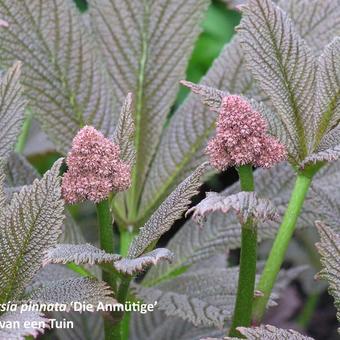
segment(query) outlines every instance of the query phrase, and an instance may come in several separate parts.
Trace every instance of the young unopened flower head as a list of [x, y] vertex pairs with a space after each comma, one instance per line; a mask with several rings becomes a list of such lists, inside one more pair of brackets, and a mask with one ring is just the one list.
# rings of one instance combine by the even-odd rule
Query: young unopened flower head
[[206, 151], [210, 157], [210, 161], [213, 166], [221, 171], [233, 166], [248, 165], [252, 165], [260, 167], [271, 167], [276, 163], [285, 159], [286, 155], [285, 147], [275, 138], [267, 134], [267, 125], [260, 113], [254, 110], [246, 100], [239, 96], [235, 95], [231, 95], [223, 98], [217, 123], [216, 136], [209, 141]]
[[68, 170], [63, 177], [62, 182], [62, 191], [64, 198], [67, 203], [74, 203], [83, 201], [87, 199], [96, 203], [108, 197], [111, 192], [117, 192], [127, 190], [131, 184], [130, 175], [130, 166], [120, 159], [120, 153], [119, 146], [115, 144], [108, 139], [100, 132], [90, 126], [84, 126], [77, 134], [73, 140], [71, 150], [68, 155], [66, 161], [68, 166]]

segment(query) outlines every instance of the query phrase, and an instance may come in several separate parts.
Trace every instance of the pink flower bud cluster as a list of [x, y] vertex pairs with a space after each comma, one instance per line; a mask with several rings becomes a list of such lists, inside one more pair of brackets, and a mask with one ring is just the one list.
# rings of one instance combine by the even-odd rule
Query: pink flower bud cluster
[[64, 198], [67, 203], [74, 203], [89, 200], [97, 203], [108, 197], [111, 192], [115, 192], [127, 190], [131, 184], [130, 173], [131, 171], [130, 166], [121, 160], [119, 146], [113, 143], [93, 127], [89, 126], [85, 126], [77, 134], [73, 140], [71, 149], [67, 157], [66, 162], [68, 166], [68, 170], [63, 177], [62, 182], [62, 191]]
[[267, 125], [260, 113], [254, 110], [246, 100], [239, 96], [235, 95], [231, 95], [223, 98], [217, 123], [216, 136], [209, 141], [206, 151], [210, 158], [211, 164], [220, 171], [226, 170], [228, 167], [244, 165], [251, 165], [268, 168], [285, 159], [286, 155], [285, 147], [275, 138], [267, 134]]

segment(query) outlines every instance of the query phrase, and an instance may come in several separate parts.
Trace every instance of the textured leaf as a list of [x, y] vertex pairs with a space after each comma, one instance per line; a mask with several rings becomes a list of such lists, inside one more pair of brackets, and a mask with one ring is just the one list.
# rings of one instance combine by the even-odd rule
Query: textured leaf
[[21, 64], [20, 62], [16, 62], [7, 72], [5, 75], [1, 77], [0, 84], [0, 158], [7, 158], [10, 153], [13, 149], [19, 135], [22, 125], [24, 117], [24, 111], [26, 102], [23, 98], [20, 84]]
[[5, 175], [1, 173], [1, 165], [0, 167], [0, 210], [3, 210], [6, 202], [6, 198], [4, 190], [4, 185]]
[[202, 336], [214, 335], [215, 336], [222, 336], [226, 333], [227, 329], [220, 330], [213, 327], [195, 326], [191, 323], [177, 317], [166, 316], [164, 312], [159, 310], [155, 313], [148, 313], [146, 314], [134, 313], [133, 316], [130, 329], [130, 336], [131, 340], [171, 340], [175, 339], [180, 340], [186, 340], [201, 339]]
[[319, 58], [317, 77], [317, 103], [316, 107], [317, 111], [317, 117], [318, 129], [316, 137], [316, 146], [325, 134], [326, 133], [338, 125], [340, 118], [340, 38], [338, 38], [326, 47], [323, 53]]
[[[6, 323], [11, 324], [13, 327], [0, 327], [0, 339], [12, 340], [16, 339], [25, 339], [26, 336], [31, 336], [35, 338], [40, 334], [44, 332], [44, 328], [48, 328], [49, 319], [45, 318], [41, 313], [30, 311], [20, 313], [20, 306], [18, 311], [12, 312], [6, 312], [0, 316], [0, 323], [6, 325]], [[19, 328], [15, 327], [15, 322], [19, 322]], [[32, 323], [36, 323], [37, 327], [36, 328], [32, 327]], [[43, 328], [40, 327], [40, 323], [45, 323]]]
[[[187, 272], [171, 280], [162, 283], [156, 287], [148, 288], [137, 287], [138, 296], [147, 301], [157, 301], [157, 307], [164, 311], [166, 315], [178, 316], [184, 320], [188, 320], [195, 325], [203, 325], [207, 326], [214, 325], [218, 327], [222, 317], [225, 319], [224, 325], [228, 325], [232, 317], [236, 297], [239, 267], [224, 268], [216, 266], [216, 262], [210, 260], [210, 268], [203, 268], [199, 265], [197, 270], [191, 269]], [[285, 271], [281, 271], [278, 282], [275, 287], [275, 294], [272, 298], [276, 297], [289, 283], [301, 273], [301, 267], [296, 269]], [[206, 311], [215, 310], [216, 314], [207, 313], [203, 310], [195, 308], [196, 302], [201, 305], [206, 305]], [[274, 305], [274, 300], [271, 299], [269, 306]], [[208, 320], [213, 319], [213, 323]]]
[[0, 274], [1, 278], [0, 287], [0, 296], [6, 301], [11, 297], [18, 297], [27, 283], [31, 280], [34, 275], [41, 266], [44, 253], [48, 248], [56, 244], [57, 239], [61, 232], [61, 227], [63, 219], [63, 203], [61, 199], [59, 170], [62, 160], [62, 158], [54, 164], [51, 170], [47, 172], [41, 180], [35, 180], [31, 186], [25, 186], [18, 194], [14, 194], [12, 200], [5, 210], [0, 212]]
[[206, 105], [212, 110], [218, 112], [220, 108], [223, 98], [224, 97], [228, 95], [228, 93], [223, 91], [221, 91], [215, 88], [203, 85], [195, 84], [188, 81], [181, 81], [181, 84], [187, 87], [194, 93], [200, 96], [202, 103]]
[[132, 259], [126, 258], [120, 260], [114, 263], [114, 266], [116, 270], [122, 273], [130, 275], [134, 275], [137, 273], [142, 272], [152, 265], [157, 265], [161, 261], [165, 260], [171, 262], [174, 254], [167, 249], [163, 248], [158, 248], [137, 258]]
[[[150, 285], [166, 280], [184, 271], [188, 266], [217, 254], [226, 252], [231, 249], [239, 248], [241, 240], [241, 229], [238, 221], [234, 214], [224, 214], [217, 212], [208, 216], [203, 228], [199, 228], [194, 221], [188, 220], [169, 242], [166, 247], [176, 255], [172, 263], [162, 263], [156, 267], [151, 268], [144, 279], [143, 283]], [[313, 182], [313, 189], [310, 193], [298, 221], [298, 227], [309, 227], [313, 225], [315, 220], [327, 216], [327, 222], [331, 220], [335, 223], [340, 218], [332, 207], [336, 205], [334, 197], [334, 188], [339, 184], [339, 169], [340, 163], [336, 162], [324, 168], [317, 174]], [[294, 182], [295, 175], [290, 166], [286, 162], [269, 169], [257, 169], [254, 173], [256, 191], [261, 196], [270, 199], [282, 217], [286, 208]], [[274, 238], [279, 224], [269, 221], [258, 224], [258, 242]], [[239, 182], [222, 192], [226, 196], [240, 192]], [[334, 205], [327, 206], [330, 199]], [[328, 199], [324, 199], [326, 191]]]
[[132, 95], [133, 94], [129, 93], [126, 98], [123, 104], [120, 115], [117, 127], [116, 127], [113, 138], [113, 142], [120, 146], [120, 157], [127, 162], [132, 165], [134, 164], [135, 158], [134, 138], [135, 128], [133, 117], [133, 108]]
[[[313, 340], [313, 338], [303, 335], [294, 330], [290, 329], [283, 329], [270, 325], [260, 325], [262, 326], [250, 328], [240, 327], [237, 328], [241, 334], [245, 336], [249, 340], [259, 340], [257, 339], [266, 340]], [[231, 338], [227, 337], [224, 339], [237, 339], [235, 338]]]
[[[167, 246], [176, 256], [174, 260], [171, 264], [163, 263], [149, 271], [144, 280], [148, 284], [154, 281], [161, 281], [179, 270], [188, 266], [196, 262], [210, 257], [216, 254], [240, 247], [241, 233], [241, 229], [238, 220], [234, 214], [227, 215], [217, 212], [208, 216], [203, 228], [199, 228], [196, 223], [191, 220], [187, 221], [171, 240]], [[294, 174], [288, 164], [283, 163], [268, 170], [259, 169], [254, 172], [255, 184], [258, 194], [271, 200], [281, 214], [285, 209], [293, 183]], [[258, 240], [273, 238], [277, 231], [278, 223], [260, 223], [258, 227]], [[224, 191], [223, 194], [227, 196], [239, 192], [240, 188], [238, 182]]]
[[[168, 127], [165, 132], [145, 185], [141, 205], [144, 211], [146, 207], [155, 209], [157, 205], [172, 189], [178, 183], [193, 170], [196, 166], [204, 161], [204, 149], [207, 141], [214, 128], [215, 114], [199, 103], [192, 93], [185, 102], [173, 116]], [[240, 38], [238, 34], [224, 49], [200, 84], [232, 93], [242, 94], [256, 99], [263, 98], [263, 94], [256, 88], [250, 73], [245, 66], [243, 52], [240, 46]], [[304, 9], [298, 12], [295, 6], [288, 6], [288, 13], [292, 18], [299, 34], [312, 45], [318, 48], [324, 47], [334, 36], [338, 35], [339, 19], [338, 10], [339, 12], [338, 0], [316, 0], [308, 1], [282, 0], [281, 3], [308, 3]], [[286, 131], [282, 132], [282, 128], [286, 129], [279, 119], [269, 123], [273, 132], [285, 145], [289, 146], [289, 150], [292, 155], [292, 149], [296, 147], [296, 140], [292, 140], [288, 143], [290, 136]], [[304, 23], [313, 23], [310, 27], [304, 24], [300, 27], [298, 22], [303, 18]], [[321, 10], [315, 11], [314, 6]], [[282, 138], [282, 134], [288, 138]]]
[[340, 254], [340, 235], [335, 233], [328, 227], [321, 222], [317, 222], [316, 226], [320, 235], [320, 242], [316, 244], [318, 250], [321, 256], [322, 270], [317, 276], [319, 278], [327, 281], [329, 285], [329, 293], [333, 296], [335, 301], [335, 305], [337, 309], [337, 317], [340, 322]]
[[60, 340], [82, 340], [91, 338], [92, 339], [100, 340], [104, 340], [104, 330], [103, 319], [100, 313], [82, 312], [83, 313], [75, 312], [68, 312], [70, 313], [64, 312], [53, 313], [53, 317], [57, 319], [63, 320], [64, 319], [68, 320], [73, 321], [75, 327], [71, 328], [65, 328], [55, 329], [56, 334]]
[[135, 258], [142, 254], [147, 248], [151, 244], [159, 239], [165, 232], [169, 230], [175, 221], [181, 217], [188, 207], [191, 201], [191, 198], [198, 193], [198, 190], [201, 184], [201, 177], [207, 169], [208, 165], [209, 164], [205, 163], [200, 166], [176, 188], [160, 206], [145, 225], [140, 229], [139, 233], [132, 243], [129, 250], [128, 255], [129, 258]]
[[284, 12], [269, 0], [249, 0], [244, 10], [244, 15], [240, 27], [242, 43], [252, 74], [263, 90], [270, 98], [282, 122], [289, 134], [293, 144], [298, 143], [300, 159], [304, 158], [312, 141], [313, 135], [307, 135], [314, 132], [315, 126], [315, 118], [313, 114], [313, 103], [315, 83], [315, 74], [316, 68], [314, 56], [305, 42], [297, 33], [291, 21]]
[[309, 197], [306, 201], [305, 206], [310, 209], [319, 212], [319, 214], [315, 216], [313, 223], [310, 224], [314, 226], [314, 221], [317, 219], [321, 219], [327, 223], [336, 233], [340, 233], [340, 228], [338, 223], [340, 216], [340, 196], [335, 194], [334, 189], [340, 180], [340, 174], [339, 169], [340, 163], [336, 162], [332, 167], [338, 170], [338, 172], [334, 174], [330, 173], [327, 171], [323, 177], [319, 180], [315, 181], [312, 185], [311, 191]]
[[69, 244], [59, 244], [54, 247], [47, 250], [46, 255], [43, 261], [43, 265], [54, 263], [55, 264], [60, 263], [65, 264], [71, 262], [78, 264], [88, 264], [92, 265], [96, 264], [112, 262], [119, 260], [122, 256], [114, 254], [109, 254], [102, 250], [90, 244], [83, 244], [79, 245]]
[[195, 325], [213, 325], [222, 328], [225, 318], [227, 317], [221, 309], [217, 308], [202, 300], [195, 298], [191, 298], [186, 295], [173, 292], [165, 292], [155, 288], [145, 288], [139, 287], [137, 294], [145, 303], [155, 303], [157, 300], [157, 308], [164, 311], [167, 316], [178, 316], [189, 321]]
[[[143, 211], [154, 210], [163, 199], [170, 193], [174, 186], [187, 176], [200, 164], [205, 160], [204, 150], [206, 142], [214, 130], [215, 125], [216, 113], [210, 110], [197, 100], [196, 94], [190, 94], [188, 98], [174, 114], [168, 126], [163, 135], [161, 142], [148, 176], [143, 193], [141, 207]], [[201, 84], [205, 86], [214, 87], [230, 93], [235, 93], [250, 94], [253, 88], [253, 82], [250, 73], [245, 69], [244, 59], [237, 35], [224, 49], [207, 74], [202, 81]]]
[[[21, 155], [16, 153], [12, 153], [9, 157], [7, 162], [6, 171], [6, 181], [5, 190], [8, 197], [11, 197], [15, 192], [19, 192], [24, 185], [28, 185], [32, 184], [35, 179], [40, 177], [40, 176], [33, 166], [28, 162], [26, 158]], [[85, 240], [80, 228], [76, 223], [68, 211], [65, 211], [65, 219], [63, 225], [63, 231], [59, 239], [59, 243], [70, 243], [74, 244], [85, 243]]]
[[73, 138], [80, 126], [84, 124], [93, 125], [107, 135], [111, 135], [113, 131], [113, 108], [111, 87], [106, 80], [105, 68], [99, 56], [91, 35], [75, 5], [68, 1], [60, 0], [53, 0], [49, 2], [38, 0], [26, 0], [22, 1], [0, 0], [0, 17], [8, 22], [8, 28], [0, 30], [1, 45], [0, 50], [0, 57], [2, 64], [7, 65], [18, 59], [23, 61], [22, 81], [30, 106], [46, 132], [57, 147], [59, 151], [66, 153]]
[[336, 36], [340, 35], [340, 4], [339, 0], [279, 0], [278, 5], [286, 12], [287, 12], [293, 21], [296, 28], [303, 39], [305, 39], [308, 44], [313, 50], [313, 53], [320, 54], [325, 46]]
[[[160, 339], [169, 340], [175, 339], [184, 340], [200, 339], [205, 336], [221, 336], [227, 333], [227, 328], [230, 324], [237, 287], [238, 275], [237, 277], [238, 267], [226, 268], [226, 263], [225, 256], [220, 256], [216, 258], [211, 258], [192, 267], [185, 273], [173, 279], [156, 286], [155, 288], [163, 291], [186, 295], [189, 299], [196, 298], [201, 300], [223, 311], [230, 316], [224, 322], [225, 329], [218, 330], [213, 327], [195, 327], [189, 321], [185, 321], [181, 318], [168, 316], [160, 310], [155, 313], [148, 313], [144, 315], [137, 313], [132, 315], [131, 330], [131, 336], [133, 340], [138, 339], [145, 339], [156, 340]], [[291, 281], [295, 279], [301, 272], [301, 267], [286, 271], [281, 271], [277, 282], [274, 288], [276, 296], [280, 295]], [[180, 303], [177, 308], [183, 308]], [[222, 257], [224, 262], [219, 263]], [[272, 300], [271, 305], [275, 302]]]
[[6, 169], [6, 187], [16, 187], [18, 188], [22, 186], [32, 184], [34, 180], [40, 177], [39, 173], [35, 169], [27, 160], [25, 157], [17, 153], [11, 153], [8, 158]]
[[34, 289], [39, 288], [43, 286], [54, 282], [60, 280], [70, 279], [79, 277], [79, 274], [63, 265], [59, 264], [50, 264], [40, 269], [35, 275], [29, 285], [27, 290], [30, 292]]
[[129, 92], [133, 92], [136, 99], [135, 121], [136, 125], [136, 144], [137, 152], [135, 185], [143, 184], [149, 164], [156, 149], [168, 113], [176, 97], [179, 85], [178, 81], [184, 78], [188, 60], [193, 49], [194, 43], [200, 31], [199, 24], [209, 3], [207, 0], [189, 0], [184, 2], [178, 0], [162, 1], [137, 1], [99, 0], [91, 2], [90, 10], [99, 38], [99, 44], [105, 56], [109, 72], [117, 98], [122, 98]]
[[49, 283], [33, 292], [30, 297], [31, 300], [48, 304], [58, 303], [65, 304], [70, 308], [72, 307], [72, 302], [83, 302], [86, 304], [90, 304], [96, 307], [100, 301], [101, 303], [114, 305], [118, 302], [111, 296], [112, 292], [106, 283], [87, 277], [83, 277], [81, 278], [77, 278], [65, 280], [59, 280]]
[[277, 221], [279, 220], [279, 216], [274, 205], [269, 200], [259, 197], [255, 192], [240, 192], [236, 194], [227, 196], [213, 192], [208, 192], [207, 197], [194, 207], [188, 210], [187, 214], [193, 212], [193, 218], [196, 222], [201, 223], [207, 215], [213, 212], [219, 211], [225, 214], [229, 212], [231, 209], [235, 211], [242, 224], [249, 218], [254, 218], [255, 220], [262, 221], [270, 220]]
[[332, 162], [338, 160], [340, 156], [340, 144], [322, 151], [319, 151], [315, 153], [313, 153], [304, 159], [304, 161], [300, 163], [300, 168], [303, 169], [308, 165], [313, 164], [324, 162]]

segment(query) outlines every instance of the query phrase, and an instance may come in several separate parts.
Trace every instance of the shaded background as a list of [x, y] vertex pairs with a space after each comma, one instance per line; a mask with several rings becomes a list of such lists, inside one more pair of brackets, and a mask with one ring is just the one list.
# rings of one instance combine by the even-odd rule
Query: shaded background
[[[304, 331], [316, 339], [327, 340], [339, 339], [336, 329], [337, 329], [336, 311], [333, 305], [333, 300], [323, 288], [322, 293], [315, 293], [307, 295], [304, 288], [306, 282], [302, 282], [305, 278], [293, 282], [283, 295], [278, 307], [272, 309], [266, 321], [274, 325], [285, 328], [294, 328]], [[196, 83], [203, 77], [223, 47], [233, 36], [235, 26], [240, 22], [240, 13], [226, 8], [224, 3], [214, 0], [209, 8], [203, 24], [203, 30], [197, 42], [188, 66], [186, 79]], [[288, 256], [285, 264], [286, 268], [296, 263], [295, 258], [299, 256], [304, 257], [310, 249], [317, 267], [318, 265], [318, 258], [312, 241], [308, 240], [309, 236], [297, 234], [289, 251], [294, 256]], [[84, 233], [88, 240], [96, 239], [96, 230], [92, 227], [96, 224], [95, 213], [84, 204], [83, 206], [72, 206], [72, 213], [83, 228]], [[204, 196], [203, 192], [211, 190], [220, 191], [233, 183], [237, 180], [237, 173], [232, 169], [222, 174], [216, 176], [203, 186], [201, 194], [195, 200], [194, 204]], [[41, 174], [50, 168], [59, 155], [53, 152], [30, 155], [29, 160]], [[171, 237], [186, 221], [183, 219], [178, 221], [168, 233], [161, 238], [158, 244], [164, 246]], [[181, 87], [172, 111], [176, 109], [185, 98], [189, 92], [188, 88]], [[88, 6], [86, 0], [74, 0], [80, 11], [85, 12]], [[238, 263], [239, 251], [233, 251], [230, 256], [232, 262]], [[269, 245], [264, 244], [261, 248], [264, 254]], [[307, 237], [307, 243], [303, 244]], [[308, 280], [312, 280], [311, 276]]]

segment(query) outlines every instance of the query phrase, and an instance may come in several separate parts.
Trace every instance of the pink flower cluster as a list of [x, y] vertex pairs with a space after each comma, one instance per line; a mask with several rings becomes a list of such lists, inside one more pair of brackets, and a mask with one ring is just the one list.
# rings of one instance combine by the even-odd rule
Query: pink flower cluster
[[210, 161], [213, 166], [221, 171], [233, 166], [250, 165], [267, 168], [285, 159], [286, 155], [285, 147], [275, 138], [267, 134], [267, 125], [260, 113], [254, 110], [246, 100], [239, 96], [235, 95], [231, 95], [223, 98], [217, 123], [216, 136], [209, 141], [206, 151], [210, 157]]
[[100, 132], [93, 127], [89, 126], [84, 126], [77, 134], [73, 140], [71, 150], [68, 155], [66, 161], [68, 166], [68, 170], [63, 177], [62, 182], [62, 191], [64, 198], [67, 203], [74, 203], [83, 201], [87, 199], [96, 203], [108, 197], [111, 192], [115, 192], [127, 190], [131, 184], [130, 173], [130, 166], [121, 160], [119, 147], [108, 139]]

